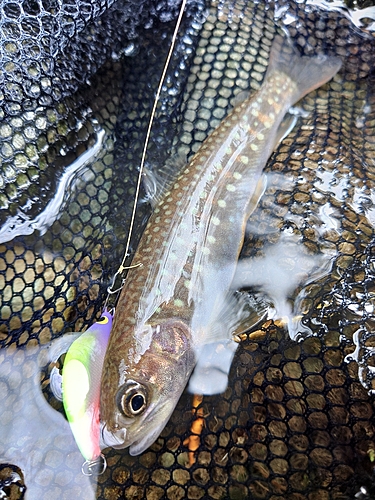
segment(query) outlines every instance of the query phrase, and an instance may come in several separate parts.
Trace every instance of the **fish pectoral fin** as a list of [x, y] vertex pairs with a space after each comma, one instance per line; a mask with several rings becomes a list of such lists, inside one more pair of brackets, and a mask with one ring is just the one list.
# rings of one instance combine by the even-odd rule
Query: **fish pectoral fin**
[[231, 332], [232, 338], [235, 338], [255, 328], [254, 327], [267, 318], [269, 313], [272, 308], [272, 304], [264, 294], [253, 291], [237, 291], [234, 295], [234, 299], [236, 302], [231, 312], [232, 317], [231, 322]]
[[152, 207], [155, 207], [164, 196], [167, 191], [170, 190], [178, 175], [187, 162], [186, 157], [180, 154], [176, 154], [166, 161], [165, 164], [156, 171], [152, 170], [145, 166], [143, 170], [143, 183], [147, 196], [147, 201], [149, 201]]
[[[267, 317], [272, 307], [271, 302], [266, 295], [262, 292], [243, 290], [232, 290], [227, 295], [223, 306], [220, 313], [217, 317], [215, 322], [210, 329], [210, 333], [206, 337], [207, 341], [225, 341], [232, 340], [242, 334], [252, 329]], [[225, 330], [223, 327], [225, 324]]]
[[188, 391], [194, 394], [211, 395], [222, 393], [226, 390], [228, 383], [228, 377], [234, 355], [237, 348], [238, 344], [231, 340], [225, 340], [204, 345], [200, 351], [197, 363], [188, 384]]

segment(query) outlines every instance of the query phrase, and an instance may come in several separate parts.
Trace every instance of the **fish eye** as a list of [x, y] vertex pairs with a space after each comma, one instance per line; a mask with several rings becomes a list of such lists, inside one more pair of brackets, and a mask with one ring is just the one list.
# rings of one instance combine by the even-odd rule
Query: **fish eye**
[[129, 406], [129, 408], [133, 414], [137, 414], [141, 412], [143, 409], [145, 405], [145, 399], [143, 394], [137, 393], [131, 396], [132, 397], [127, 398], [127, 402]]
[[147, 396], [146, 391], [144, 387], [137, 383], [132, 382], [128, 384], [119, 391], [118, 396], [118, 408], [125, 416], [129, 417], [133, 417], [142, 414], [146, 407], [147, 401]]

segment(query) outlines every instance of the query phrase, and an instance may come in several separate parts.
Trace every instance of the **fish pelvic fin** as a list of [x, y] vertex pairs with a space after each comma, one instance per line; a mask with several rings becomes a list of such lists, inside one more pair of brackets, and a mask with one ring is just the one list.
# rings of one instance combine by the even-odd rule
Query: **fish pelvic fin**
[[307, 94], [330, 80], [338, 72], [342, 64], [341, 58], [320, 54], [316, 56], [301, 56], [297, 50], [289, 40], [277, 34], [274, 40], [271, 50], [268, 69], [267, 68], [266, 79], [271, 78], [274, 73], [283, 73], [295, 83], [296, 89], [292, 96], [292, 104], [294, 104]]

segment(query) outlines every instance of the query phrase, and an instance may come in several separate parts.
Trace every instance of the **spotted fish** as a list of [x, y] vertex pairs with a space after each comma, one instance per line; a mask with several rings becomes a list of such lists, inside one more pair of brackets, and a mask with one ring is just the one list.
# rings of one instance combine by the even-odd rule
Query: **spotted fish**
[[292, 105], [309, 92], [331, 79], [340, 68], [341, 61], [334, 57], [302, 57], [280, 38], [276, 37], [271, 52], [269, 65], [264, 82], [258, 92], [240, 102], [206, 140], [192, 159], [155, 199], [155, 207], [133, 259], [138, 266], [130, 270], [119, 300], [103, 367], [100, 410], [103, 440], [105, 445], [119, 448], [128, 447], [131, 455], [140, 454], [153, 443], [165, 426], [196, 364], [204, 364], [207, 358], [208, 377], [218, 381], [207, 391], [212, 393], [224, 391], [235, 345], [231, 337], [232, 320], [223, 321], [223, 313], [243, 241], [246, 222], [264, 188], [263, 168], [276, 145], [285, 132], [282, 126], [283, 119]]

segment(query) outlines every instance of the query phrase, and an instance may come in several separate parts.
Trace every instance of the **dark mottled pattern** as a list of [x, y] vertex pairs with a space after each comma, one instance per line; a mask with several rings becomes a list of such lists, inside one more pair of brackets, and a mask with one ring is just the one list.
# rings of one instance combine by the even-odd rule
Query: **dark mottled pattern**
[[[114, 18], [126, 9], [119, 3], [93, 7], [82, 30], [74, 19], [85, 19], [83, 2], [70, 5], [78, 13], [59, 18], [61, 32], [66, 20], [73, 29], [60, 39], [74, 48], [54, 53], [57, 79], [46, 60], [50, 81], [31, 67], [31, 79], [12, 73], [12, 59], [32, 57], [8, 39], [10, 33], [26, 47], [50, 45], [52, 28], [39, 37], [28, 11], [42, 4], [23, 2], [21, 26], [19, 20], [20, 2], [2, 2], [11, 23], [2, 17], [1, 28], [10, 27], [1, 40], [1, 56], [6, 65], [2, 77], [13, 94], [1, 102], [0, 147], [2, 169], [0, 199], [5, 211], [2, 221], [21, 210], [32, 218], [44, 208], [64, 168], [95, 141], [102, 127], [106, 132], [104, 148], [69, 199], [58, 221], [40, 238], [39, 233], [4, 243], [0, 249], [0, 338], [3, 349], [0, 353], [0, 455], [3, 466], [0, 471], [0, 487], [6, 498], [22, 498], [24, 481], [29, 499], [208, 498], [302, 500], [354, 499], [361, 486], [360, 500], [373, 498], [374, 402], [362, 384], [372, 384], [374, 254], [373, 250], [374, 104], [372, 71], [375, 55], [373, 38], [356, 29], [340, 12], [321, 11], [301, 2], [277, 2], [278, 26], [283, 26], [306, 54], [321, 50], [344, 57], [343, 78], [308, 96], [302, 104], [309, 113], [279, 147], [266, 168], [278, 174], [248, 226], [258, 228], [250, 233], [242, 254], [258, 256], [265, 244], [277, 242], [281, 230], [303, 235], [305, 245], [313, 251], [338, 251], [331, 275], [309, 286], [304, 321], [317, 334], [297, 344], [287, 339], [284, 329], [270, 322], [241, 344], [232, 367], [231, 384], [223, 396], [203, 399], [206, 421], [195, 466], [189, 467], [184, 442], [193, 419], [190, 396], [184, 395], [160, 439], [142, 456], [131, 459], [125, 451], [106, 450], [108, 469], [91, 488], [79, 469], [82, 461], [60, 412], [62, 406], [49, 392], [50, 367], [39, 349], [63, 331], [84, 329], [101, 308], [108, 280], [123, 249], [139, 154], [161, 64], [169, 41], [171, 25], [154, 21], [154, 31], [141, 30], [135, 57], [107, 60], [113, 49], [99, 33], [116, 34], [114, 43], [126, 48]], [[191, 154], [226, 114], [238, 91], [258, 88], [266, 71], [268, 47], [276, 31], [272, 2], [238, 2], [215, 2], [205, 23], [200, 4], [190, 3], [162, 100], [148, 160], [157, 168], [170, 153]], [[142, 205], [138, 224], [147, 214], [147, 205]], [[357, 347], [356, 360], [343, 359]], [[320, 207], [328, 208], [322, 221]]]

